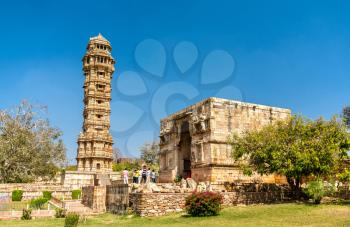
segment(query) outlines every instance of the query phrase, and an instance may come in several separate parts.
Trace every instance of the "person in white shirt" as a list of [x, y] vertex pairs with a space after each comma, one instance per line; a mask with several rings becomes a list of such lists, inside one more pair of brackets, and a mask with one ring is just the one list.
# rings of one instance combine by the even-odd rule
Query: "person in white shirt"
[[128, 169], [127, 171], [126, 167], [122, 173], [124, 184], [128, 184]]
[[156, 174], [154, 170], [152, 170], [151, 174], [150, 172], [151, 181], [152, 183], [156, 183]]
[[150, 182], [151, 178], [150, 180], [151, 172], [150, 168], [149, 167], [146, 173], [147, 179], [146, 181], [147, 183]]

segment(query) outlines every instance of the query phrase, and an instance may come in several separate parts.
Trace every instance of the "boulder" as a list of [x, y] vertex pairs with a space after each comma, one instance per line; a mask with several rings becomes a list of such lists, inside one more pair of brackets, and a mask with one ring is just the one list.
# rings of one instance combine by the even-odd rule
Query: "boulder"
[[150, 185], [149, 186], [150, 190], [154, 193], [158, 193], [162, 191], [161, 190], [157, 185], [158, 184], [153, 183], [149, 183]]
[[188, 178], [186, 179], [187, 183], [187, 184], [190, 189], [195, 190], [197, 188], [197, 184], [192, 178]]
[[181, 188], [187, 188], [187, 181], [185, 179], [181, 179]]

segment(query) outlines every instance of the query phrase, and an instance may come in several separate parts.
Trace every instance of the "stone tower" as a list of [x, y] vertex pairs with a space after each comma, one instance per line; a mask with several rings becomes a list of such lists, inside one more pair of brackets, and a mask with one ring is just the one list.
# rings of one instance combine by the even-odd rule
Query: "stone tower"
[[113, 140], [109, 131], [110, 125], [110, 116], [111, 86], [112, 75], [114, 71], [114, 67], [115, 61], [110, 53], [112, 49], [109, 41], [100, 34], [98, 36], [90, 38], [85, 56], [83, 58], [83, 69], [85, 78], [84, 87], [84, 110], [83, 115], [84, 119], [82, 131], [79, 136], [77, 143], [78, 143], [77, 159], [78, 171], [100, 172], [104, 173], [112, 171], [112, 150]]

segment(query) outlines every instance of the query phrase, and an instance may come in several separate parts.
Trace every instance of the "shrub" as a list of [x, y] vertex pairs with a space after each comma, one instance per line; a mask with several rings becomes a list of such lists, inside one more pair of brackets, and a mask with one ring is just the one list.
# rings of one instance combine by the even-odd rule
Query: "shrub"
[[65, 218], [66, 216], [66, 210], [61, 208], [56, 208], [55, 211], [55, 217], [58, 218]]
[[75, 213], [68, 213], [66, 217], [65, 218], [65, 223], [64, 227], [76, 227], [78, 225], [79, 219], [79, 215]]
[[31, 220], [32, 218], [31, 214], [32, 210], [30, 209], [23, 209], [22, 211], [22, 215], [21, 220]]
[[13, 191], [12, 192], [12, 201], [21, 201], [23, 197], [23, 191], [21, 190], [15, 190]]
[[43, 197], [39, 197], [41, 198], [33, 199], [30, 201], [30, 207], [37, 209], [42, 209], [42, 208], [48, 200], [45, 198]]
[[193, 192], [191, 195], [186, 198], [186, 202], [185, 205], [187, 213], [192, 216], [211, 216], [216, 215], [220, 212], [222, 201], [223, 203], [223, 198], [221, 194], [212, 192]]
[[72, 193], [72, 199], [76, 200], [81, 198], [81, 190], [77, 189], [78, 190], [73, 190]]
[[307, 196], [313, 200], [315, 204], [320, 204], [321, 200], [325, 193], [324, 185], [322, 181], [320, 180], [314, 180], [316, 181], [311, 181], [309, 182], [304, 190]]
[[48, 191], [43, 191], [43, 198], [47, 198], [45, 199], [50, 200], [52, 197], [52, 192]]
[[176, 175], [176, 177], [174, 179], [174, 183], [180, 183], [182, 179], [182, 176], [178, 175]]

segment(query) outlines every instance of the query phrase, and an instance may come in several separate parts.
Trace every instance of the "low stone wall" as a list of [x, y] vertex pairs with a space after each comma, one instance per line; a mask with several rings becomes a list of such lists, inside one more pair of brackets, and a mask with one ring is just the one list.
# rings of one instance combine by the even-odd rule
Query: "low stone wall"
[[66, 171], [62, 176], [62, 182], [65, 187], [69, 187], [73, 189], [79, 189], [83, 187], [84, 186], [93, 186], [94, 184], [94, 174], [90, 173], [86, 173], [78, 171]]
[[44, 194], [41, 193], [44, 191], [49, 191], [53, 193], [51, 194], [57, 198], [64, 199], [71, 199], [71, 189], [68, 187], [64, 187], [61, 185], [56, 185], [34, 184], [0, 184], [0, 201], [11, 201], [12, 191], [17, 190], [22, 190], [23, 192], [23, 196], [22, 200], [29, 200], [40, 197]]
[[[0, 211], [0, 220], [6, 220], [19, 219], [22, 217], [23, 211]], [[32, 218], [34, 219], [39, 218], [43, 218], [54, 217], [55, 213], [55, 210], [33, 210], [31, 214]]]
[[[174, 212], [178, 212], [183, 210], [185, 206], [185, 201], [186, 197], [190, 195], [190, 193], [131, 193], [129, 197], [132, 208], [137, 215], [144, 216], [159, 216]], [[242, 193], [238, 192], [227, 192], [221, 193], [223, 196], [223, 206], [230, 206], [242, 204], [248, 204], [271, 203], [282, 202], [284, 199], [284, 193], [277, 191], [275, 192], [246, 192]]]
[[[44, 196], [43, 195], [42, 191], [24, 191], [22, 200], [25, 201], [37, 198]], [[60, 199], [64, 200], [71, 199], [71, 190], [67, 190], [69, 191], [51, 191], [53, 196]], [[12, 198], [12, 192], [0, 192], [0, 201], [10, 201]], [[46, 190], [49, 191], [51, 190]]]
[[159, 216], [174, 212], [178, 212], [183, 210], [185, 205], [185, 198], [191, 193], [130, 193], [129, 198], [133, 211], [137, 214], [141, 216]]
[[14, 190], [19, 189], [25, 191], [55, 191], [68, 190], [71, 188], [69, 187], [65, 187], [59, 184], [50, 184], [32, 183], [34, 184], [28, 183], [15, 183], [13, 184], [0, 184], [0, 192], [11, 192]]
[[[93, 186], [94, 184], [94, 179], [96, 174], [98, 174], [99, 173], [92, 172], [72, 171], [66, 171], [62, 176], [62, 184], [66, 187], [68, 187], [74, 189], [81, 189], [82, 187], [89, 186]], [[112, 173], [108, 173], [108, 175], [111, 181], [121, 180], [121, 172], [110, 172]]]

